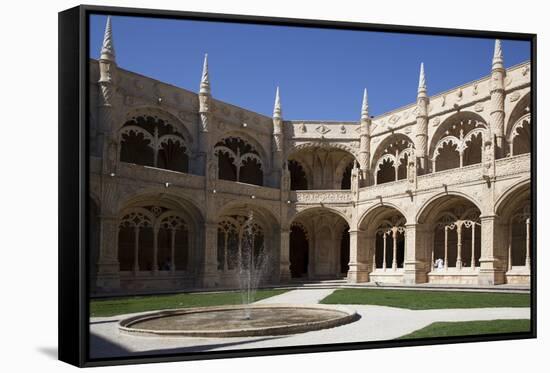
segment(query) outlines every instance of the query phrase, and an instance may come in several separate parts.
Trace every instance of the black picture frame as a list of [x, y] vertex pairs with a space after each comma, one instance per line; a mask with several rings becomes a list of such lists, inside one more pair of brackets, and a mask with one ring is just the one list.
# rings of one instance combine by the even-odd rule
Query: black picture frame
[[531, 102], [532, 122], [531, 187], [532, 238], [537, 235], [536, 190], [537, 173], [536, 156], [536, 117], [537, 73], [536, 34], [393, 25], [252, 16], [146, 9], [82, 5], [59, 13], [59, 190], [59, 335], [59, 360], [80, 367], [226, 358], [380, 348], [536, 338], [537, 322], [536, 306], [537, 302], [536, 276], [537, 270], [537, 253], [535, 240], [531, 240], [532, 265], [531, 288], [531, 331], [524, 333], [500, 334], [390, 341], [318, 345], [234, 351], [213, 351], [197, 353], [171, 354], [100, 359], [91, 359], [88, 352], [89, 336], [88, 322], [90, 313], [88, 291], [89, 271], [88, 260], [88, 194], [89, 190], [88, 107], [89, 37], [88, 23], [90, 14], [148, 17], [273, 25], [423, 34], [446, 36], [459, 36], [521, 40], [531, 42]]

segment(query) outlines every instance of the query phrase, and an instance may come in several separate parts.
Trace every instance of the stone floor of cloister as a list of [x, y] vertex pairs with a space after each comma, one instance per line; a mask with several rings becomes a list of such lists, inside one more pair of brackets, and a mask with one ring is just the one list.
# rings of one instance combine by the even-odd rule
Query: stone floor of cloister
[[[335, 343], [341, 343], [388, 340], [398, 338], [436, 322], [449, 321], [467, 321], [509, 319], [530, 319], [530, 307], [452, 309], [412, 310], [382, 306], [362, 305], [350, 305], [361, 317], [358, 321], [334, 328], [291, 335], [257, 337], [219, 338], [179, 337], [175, 338], [126, 335], [119, 333], [117, 324], [120, 319], [130, 316], [130, 314], [107, 317], [90, 317], [90, 356], [94, 358], [153, 354], [186, 353], [235, 349], [268, 348]], [[316, 304], [339, 288], [350, 285], [339, 281], [327, 281], [313, 284], [301, 284], [301, 288], [295, 287], [288, 292], [258, 301], [264, 304]], [[489, 288], [469, 286], [454, 287], [439, 285], [429, 288], [462, 291], [488, 291], [529, 292], [529, 287], [502, 285]], [[384, 286], [384, 288], [427, 288], [427, 284], [413, 286]], [[361, 284], [353, 287], [363, 287], [376, 286], [375, 284]]]

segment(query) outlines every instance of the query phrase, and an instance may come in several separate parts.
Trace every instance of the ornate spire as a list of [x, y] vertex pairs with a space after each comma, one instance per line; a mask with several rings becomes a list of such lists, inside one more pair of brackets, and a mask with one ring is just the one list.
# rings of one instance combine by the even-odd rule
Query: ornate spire
[[419, 79], [418, 92], [419, 96], [422, 92], [425, 95], [427, 93], [426, 80], [424, 69], [424, 66], [423, 61], [420, 66], [420, 72]]
[[208, 69], [208, 56], [209, 55], [205, 54], [203, 66], [203, 68], [201, 80], [199, 93], [203, 94], [207, 94], [209, 95], [211, 93]]
[[363, 97], [361, 113], [361, 118], [362, 120], [367, 119], [369, 118], [368, 105], [368, 97], [367, 90], [365, 87]]
[[100, 56], [100, 60], [106, 60], [110, 61], [115, 62], [115, 52], [112, 33], [111, 19], [108, 15], [105, 29], [103, 42]]
[[279, 90], [279, 86], [277, 86], [276, 90], [276, 94], [274, 107], [273, 116], [275, 118], [281, 118], [282, 116], [282, 112], [280, 98]]
[[502, 49], [501, 42], [498, 38], [495, 41], [494, 53], [492, 63], [492, 69], [498, 69], [496, 68], [504, 69], [503, 58], [503, 54]]

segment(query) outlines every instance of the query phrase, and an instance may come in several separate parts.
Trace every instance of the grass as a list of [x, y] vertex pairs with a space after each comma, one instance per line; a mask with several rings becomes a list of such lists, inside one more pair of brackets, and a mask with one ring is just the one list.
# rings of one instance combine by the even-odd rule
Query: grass
[[503, 333], [526, 332], [530, 332], [530, 320], [526, 319], [520, 319], [518, 320], [501, 320], [479, 321], [455, 322], [439, 322], [433, 323], [423, 328], [404, 336], [398, 339], [413, 339], [437, 337], [465, 336], [489, 334]]
[[414, 310], [435, 309], [464, 308], [509, 307], [530, 307], [530, 294], [483, 292], [465, 292], [410, 290], [368, 289], [339, 289], [321, 301], [321, 303], [328, 304], [351, 304], [374, 305], [402, 308]]
[[[139, 312], [176, 308], [203, 307], [210, 306], [240, 304], [242, 301], [240, 292], [222, 292], [218, 293], [201, 293], [142, 296], [102, 299], [98, 299], [90, 301], [90, 315], [93, 317], [100, 317]], [[255, 297], [256, 301], [284, 293], [287, 290], [258, 290]]]

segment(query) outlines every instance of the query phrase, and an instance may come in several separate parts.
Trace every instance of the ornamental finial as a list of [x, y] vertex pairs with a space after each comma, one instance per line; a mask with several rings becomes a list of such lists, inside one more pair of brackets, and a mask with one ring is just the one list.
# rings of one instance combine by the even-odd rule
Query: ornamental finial
[[115, 62], [115, 52], [113, 40], [111, 19], [108, 15], [105, 29], [103, 42], [100, 55], [100, 60], [105, 60]]
[[282, 112], [280, 99], [279, 86], [277, 86], [276, 91], [275, 101], [273, 115], [274, 118], [282, 118]]
[[362, 120], [367, 119], [369, 118], [368, 103], [368, 97], [367, 88], [365, 88], [364, 91], [362, 105], [361, 114], [361, 118]]
[[199, 93], [203, 94], [207, 94], [209, 95], [211, 93], [210, 86], [208, 67], [208, 56], [209, 55], [205, 54], [203, 66], [203, 68], [201, 80]]
[[425, 94], [427, 93], [426, 80], [423, 61], [420, 66], [419, 84], [418, 87], [418, 94], [424, 93]]
[[495, 42], [494, 53], [492, 63], [492, 69], [503, 68], [504, 68], [504, 64], [502, 48], [500, 39], [496, 39]]

